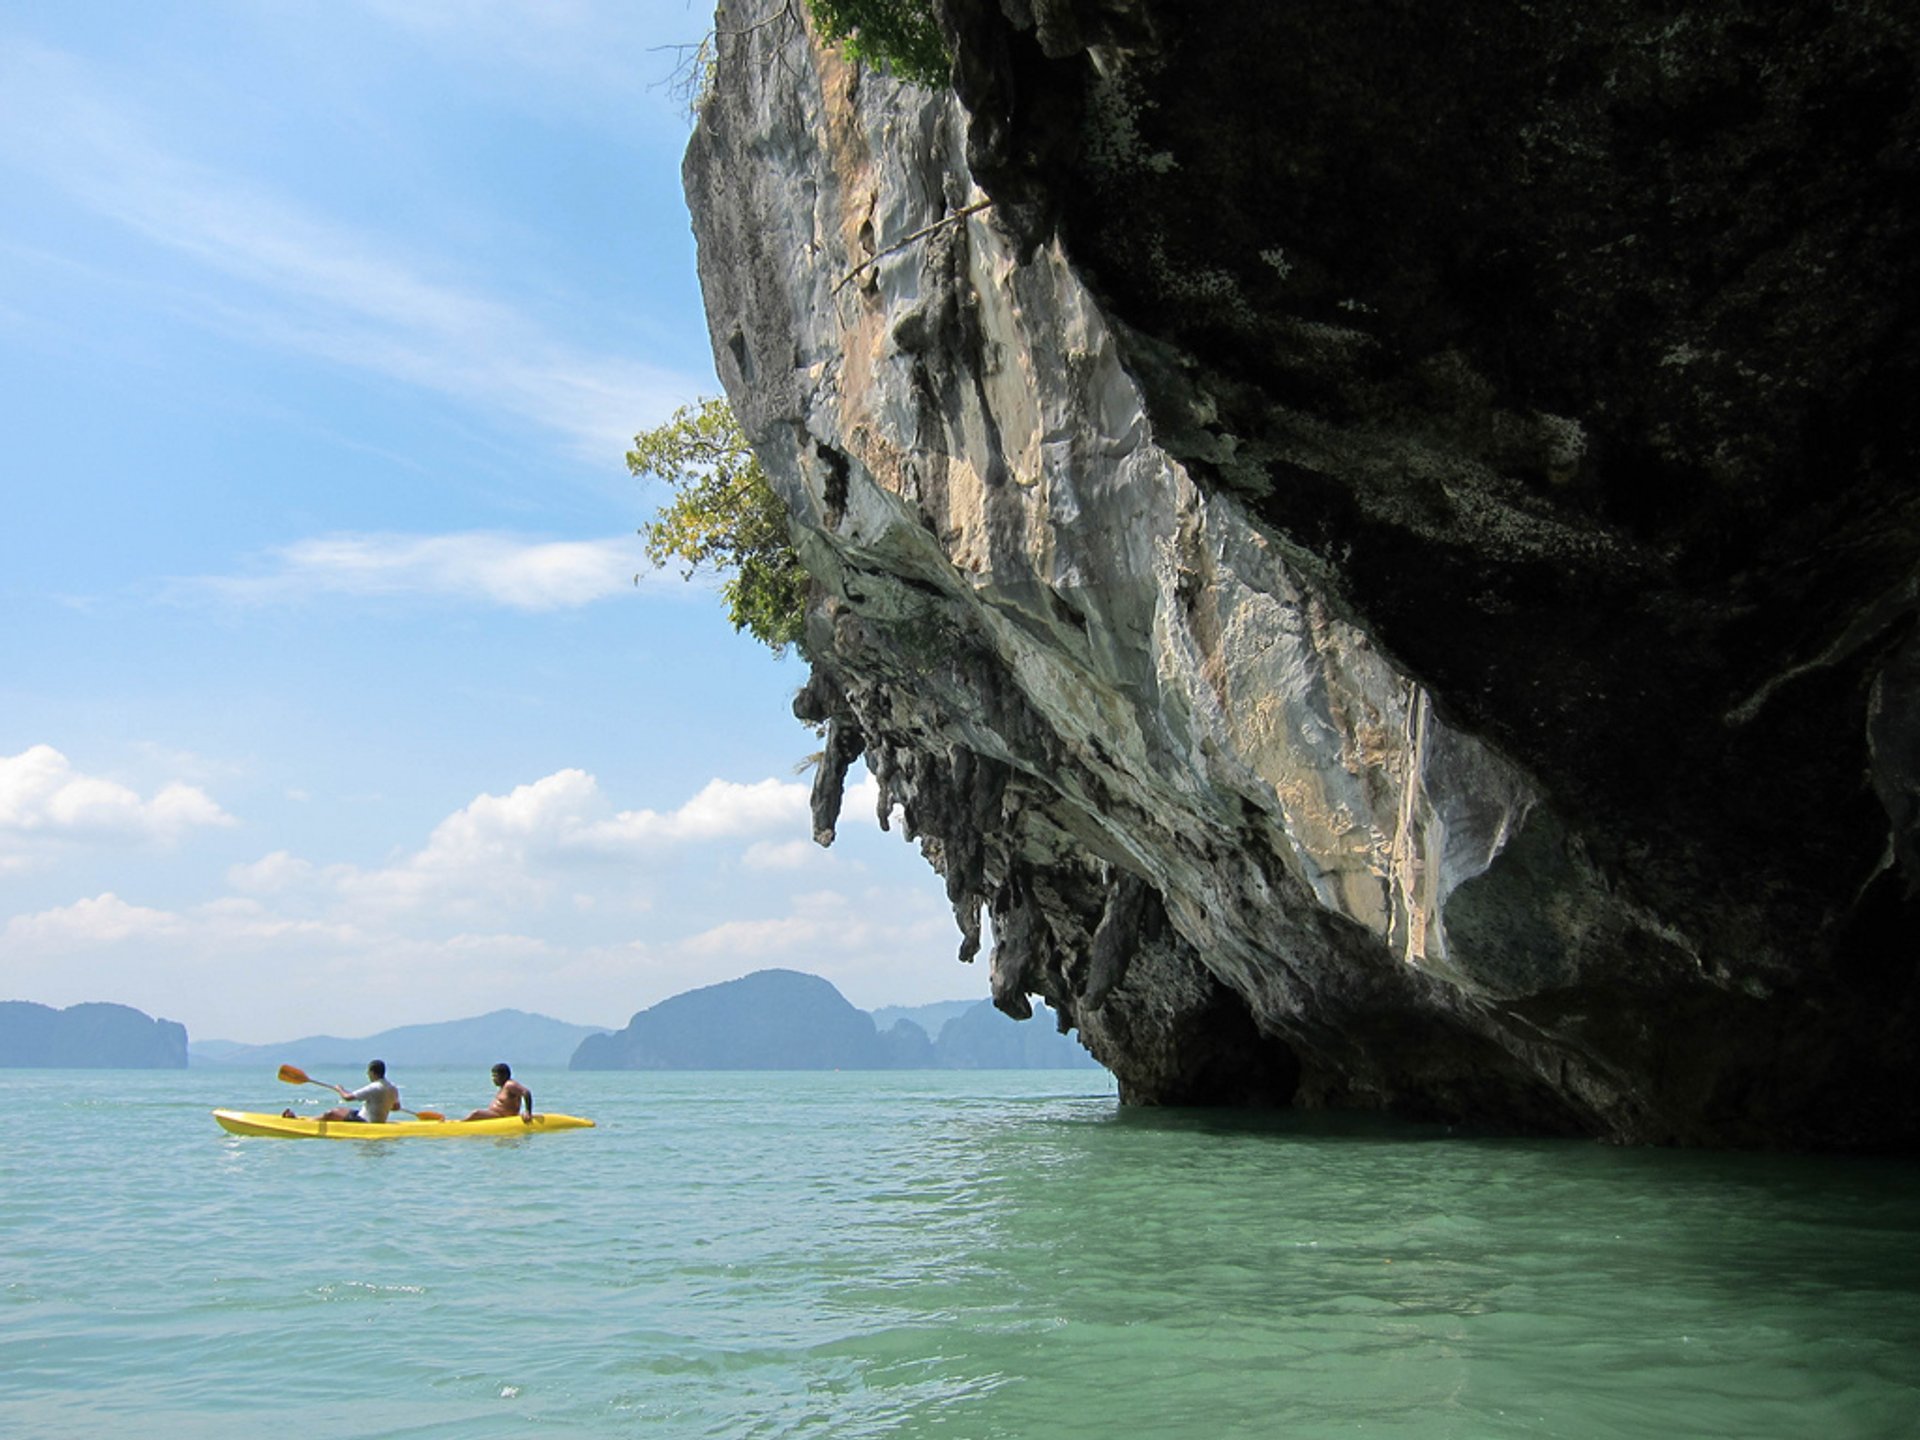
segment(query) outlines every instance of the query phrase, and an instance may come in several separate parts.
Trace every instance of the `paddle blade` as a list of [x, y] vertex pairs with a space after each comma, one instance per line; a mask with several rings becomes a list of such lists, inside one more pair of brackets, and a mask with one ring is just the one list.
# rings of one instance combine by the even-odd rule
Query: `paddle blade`
[[443, 1122], [447, 1119], [445, 1113], [430, 1110], [412, 1112], [418, 1119], [426, 1121]]
[[282, 1064], [278, 1070], [278, 1079], [283, 1082], [298, 1085], [312, 1083], [304, 1071], [290, 1064]]

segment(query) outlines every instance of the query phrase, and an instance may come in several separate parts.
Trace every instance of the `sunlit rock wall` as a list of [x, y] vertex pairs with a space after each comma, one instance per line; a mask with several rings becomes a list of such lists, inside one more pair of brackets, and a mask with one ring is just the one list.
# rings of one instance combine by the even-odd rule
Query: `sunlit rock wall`
[[[808, 629], [815, 676], [795, 708], [829, 730], [814, 823], [831, 840], [845, 767], [861, 754], [948, 887], [964, 960], [988, 944], [992, 995], [1014, 1015], [1042, 995], [1138, 1102], [1388, 1106], [1410, 1113], [1651, 1141], [1901, 1144], [1916, 1121], [1859, 1090], [1912, 1049], [1910, 962], [1905, 1015], [1871, 1036], [1834, 986], [1804, 983], [1814, 957], [1767, 936], [1767, 873], [1700, 874], [1658, 897], [1697, 895], [1713, 924], [1625, 885], [1612, 859], [1633, 841], [1584, 795], [1569, 808], [1555, 784], [1386, 649], [1368, 615], [1369, 578], [1337, 531], [1308, 536], [1273, 510], [1270, 436], [1238, 456], [1214, 389], [1257, 411], [1245, 383], [1211, 385], [1204, 335], [1165, 341], [1119, 322], [1075, 267], [1071, 174], [1048, 150], [1118, 133], [1110, 108], [1059, 99], [1068, 80], [1097, 98], [1128, 77], [1125, 51], [1055, 34], [1042, 58], [1031, 27], [956, 5], [963, 86], [979, 108], [867, 74], [818, 47], [774, 0], [727, 0], [717, 14], [721, 62], [685, 167], [722, 382], [785, 501], [821, 595]], [[1492, 485], [1457, 487], [1449, 521], [1534, 566], [1604, 566], [1614, 536]], [[1385, 509], [1464, 468], [1456, 440], [1387, 395], [1345, 461]], [[1587, 438], [1579, 417], [1510, 409], [1467, 359], [1450, 353], [1428, 367], [1456, 422], [1469, 409], [1525, 464], [1578, 470]], [[1334, 376], [1366, 370], [1368, 337], [1346, 326], [1297, 321], [1255, 339], [1293, 347]], [[1912, 809], [1912, 730], [1889, 724], [1879, 782], [1886, 807]], [[1024, 138], [1013, 46], [1051, 86]], [[1404, 522], [1436, 547], [1435, 572], [1458, 572], [1458, 538], [1417, 513]], [[1356, 402], [1343, 394], [1339, 413], [1313, 421], [1327, 449]], [[1133, 164], [1164, 166], [1124, 125]], [[990, 168], [998, 194], [977, 184], [968, 156]]]

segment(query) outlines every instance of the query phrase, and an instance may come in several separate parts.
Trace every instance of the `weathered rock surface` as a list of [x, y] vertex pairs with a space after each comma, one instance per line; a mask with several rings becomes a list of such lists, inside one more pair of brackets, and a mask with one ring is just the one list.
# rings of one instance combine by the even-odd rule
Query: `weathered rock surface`
[[993, 996], [1011, 1014], [1041, 994], [1138, 1101], [1361, 1105], [1630, 1140], [1914, 1147], [1920, 738], [1915, 458], [1916, 40], [1905, 7], [1583, 6], [1177, 5], [1156, 0], [947, 0], [959, 99], [898, 86], [815, 48], [778, 0], [723, 0], [719, 73], [685, 166], [720, 376], [785, 501], [822, 596], [808, 628], [815, 675], [795, 709], [828, 727], [815, 830], [830, 841], [845, 767], [862, 754], [948, 886], [967, 959], [991, 917]]

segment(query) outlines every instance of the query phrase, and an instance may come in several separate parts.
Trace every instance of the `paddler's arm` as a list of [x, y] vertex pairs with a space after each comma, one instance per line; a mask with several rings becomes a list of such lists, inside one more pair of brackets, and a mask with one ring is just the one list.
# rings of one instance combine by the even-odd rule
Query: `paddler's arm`
[[534, 1116], [534, 1101], [533, 1094], [530, 1089], [522, 1086], [522, 1098], [524, 1109], [523, 1123], [531, 1123]]

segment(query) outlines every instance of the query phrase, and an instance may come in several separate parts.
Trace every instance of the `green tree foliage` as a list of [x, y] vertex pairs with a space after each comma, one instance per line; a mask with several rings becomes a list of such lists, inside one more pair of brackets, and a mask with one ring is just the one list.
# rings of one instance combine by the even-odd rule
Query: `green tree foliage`
[[952, 63], [928, 0], [808, 0], [808, 5], [821, 31], [829, 38], [843, 44], [848, 54], [862, 63], [903, 79], [931, 87], [948, 85]]
[[723, 576], [721, 591], [736, 631], [744, 629], [779, 653], [801, 641], [809, 579], [793, 547], [786, 513], [725, 399], [709, 398], [678, 410], [664, 426], [638, 434], [625, 460], [634, 475], [662, 480], [676, 493], [641, 530], [648, 558], [659, 568], [678, 560], [687, 579], [704, 566]]

